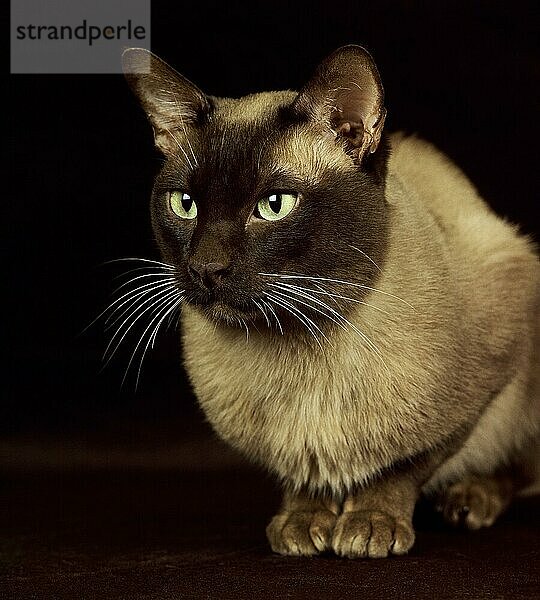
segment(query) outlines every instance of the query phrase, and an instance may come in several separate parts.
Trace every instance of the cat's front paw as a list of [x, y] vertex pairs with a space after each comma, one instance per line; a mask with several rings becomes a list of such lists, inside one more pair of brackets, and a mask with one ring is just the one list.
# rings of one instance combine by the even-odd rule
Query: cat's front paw
[[311, 556], [331, 548], [332, 533], [336, 522], [336, 515], [329, 510], [319, 510], [315, 511], [306, 511], [284, 512], [275, 516], [265, 530], [273, 552], [285, 555], [296, 556]]
[[337, 555], [349, 558], [380, 558], [387, 557], [389, 553], [398, 555], [405, 554], [412, 547], [415, 537], [414, 530], [410, 521], [397, 519], [381, 511], [362, 510], [343, 513], [338, 519], [333, 533], [332, 548]]

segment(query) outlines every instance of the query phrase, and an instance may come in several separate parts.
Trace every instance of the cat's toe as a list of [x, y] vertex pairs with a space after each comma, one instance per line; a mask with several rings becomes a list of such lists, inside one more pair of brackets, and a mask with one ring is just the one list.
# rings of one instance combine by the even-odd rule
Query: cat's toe
[[506, 503], [498, 488], [491, 480], [473, 479], [455, 483], [446, 490], [439, 501], [439, 509], [447, 522], [454, 526], [462, 526], [472, 530], [491, 526], [499, 514], [505, 509]]
[[332, 543], [332, 547], [338, 555], [350, 558], [383, 558], [391, 554], [404, 554], [411, 548], [414, 542], [414, 531], [411, 524], [403, 520], [397, 519], [381, 511], [374, 511], [365, 510], [345, 513], [340, 516], [335, 527]]
[[280, 554], [292, 556], [311, 556], [329, 549], [336, 517], [331, 511], [301, 511], [303, 512], [280, 513], [273, 518], [266, 530], [267, 536], [273, 551]]

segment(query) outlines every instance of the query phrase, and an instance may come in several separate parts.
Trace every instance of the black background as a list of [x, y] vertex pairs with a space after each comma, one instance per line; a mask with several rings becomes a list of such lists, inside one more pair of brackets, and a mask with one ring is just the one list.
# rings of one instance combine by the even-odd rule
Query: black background
[[[120, 388], [129, 353], [120, 354], [101, 374], [101, 354], [108, 338], [99, 324], [77, 335], [104, 307], [120, 268], [100, 265], [110, 259], [131, 256], [158, 258], [149, 225], [148, 198], [160, 158], [153, 148], [151, 130], [121, 75], [10, 75], [9, 80], [9, 193], [3, 198], [8, 214], [4, 221], [7, 241], [5, 297], [14, 301], [4, 313], [8, 328], [6, 386], [1, 423], [5, 433], [99, 427], [104, 420], [136, 418], [157, 423], [179, 417], [196, 422], [200, 419], [180, 366], [179, 345], [176, 335], [166, 334], [146, 361], [137, 392], [132, 377]], [[535, 2], [492, 2], [336, 1], [282, 4], [274, 2], [163, 2], [152, 0], [152, 50], [210, 94], [234, 97], [257, 91], [300, 87], [322, 58], [340, 45], [359, 42], [373, 53], [386, 88], [387, 130], [402, 129], [428, 138], [456, 160], [498, 212], [521, 224], [524, 231], [538, 235], [535, 207], [540, 182], [536, 148], [538, 141], [538, 76], [540, 60]]]

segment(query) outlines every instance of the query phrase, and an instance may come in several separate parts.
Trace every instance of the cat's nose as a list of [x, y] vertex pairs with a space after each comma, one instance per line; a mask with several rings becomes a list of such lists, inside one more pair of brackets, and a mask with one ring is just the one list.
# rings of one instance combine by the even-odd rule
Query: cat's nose
[[229, 266], [219, 262], [200, 263], [196, 262], [191, 262], [188, 266], [188, 271], [190, 275], [196, 282], [201, 283], [208, 289], [214, 288], [220, 284], [224, 275]]

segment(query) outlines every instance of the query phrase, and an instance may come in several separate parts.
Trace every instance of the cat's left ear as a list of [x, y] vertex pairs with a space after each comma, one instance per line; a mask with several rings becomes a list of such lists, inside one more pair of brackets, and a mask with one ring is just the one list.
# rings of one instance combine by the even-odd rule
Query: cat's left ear
[[354, 44], [340, 48], [327, 57], [318, 67], [310, 81], [300, 91], [293, 104], [293, 110], [300, 115], [322, 123], [340, 137], [344, 138], [359, 163], [365, 154], [375, 152], [381, 138], [386, 112], [384, 105], [384, 91], [377, 68], [370, 54], [363, 48]]
[[137, 97], [152, 124], [154, 131], [155, 142], [158, 148], [166, 153], [173, 150], [176, 144], [175, 139], [175, 130], [181, 131], [188, 127], [197, 123], [210, 109], [210, 104], [206, 96], [200, 89], [155, 55], [147, 50], [139, 48], [131, 48], [124, 51], [122, 58], [122, 64], [125, 77], [132, 90]]

